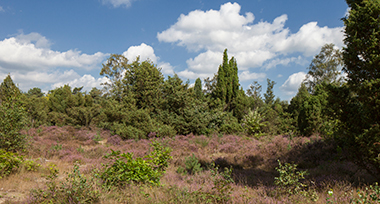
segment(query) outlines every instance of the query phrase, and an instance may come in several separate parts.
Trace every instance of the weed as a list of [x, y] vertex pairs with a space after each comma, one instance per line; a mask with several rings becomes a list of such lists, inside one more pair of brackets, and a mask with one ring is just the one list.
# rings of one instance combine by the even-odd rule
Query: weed
[[51, 148], [53, 151], [57, 151], [62, 150], [62, 144], [59, 144], [57, 141], [57, 144], [52, 146]]
[[79, 153], [83, 153], [84, 152], [84, 148], [80, 145], [77, 149], [77, 150]]
[[94, 135], [93, 142], [94, 140], [97, 144], [100, 140], [101, 142], [103, 139], [100, 134], [99, 132], [99, 130], [95, 136]]
[[181, 167], [183, 166], [178, 167], [177, 172], [181, 174], [188, 173], [193, 175], [198, 173], [204, 170], [201, 168], [201, 164], [199, 162], [197, 157], [196, 157], [193, 152], [192, 156], [187, 157], [185, 161], [185, 168]]

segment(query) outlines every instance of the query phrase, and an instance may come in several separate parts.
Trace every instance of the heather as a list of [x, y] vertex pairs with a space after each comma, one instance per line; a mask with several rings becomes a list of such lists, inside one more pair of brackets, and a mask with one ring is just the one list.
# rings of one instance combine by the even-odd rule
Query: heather
[[[326, 44], [314, 58], [309, 67], [307, 77], [301, 84], [296, 95], [288, 102], [275, 97], [272, 89], [277, 83], [267, 78], [267, 88], [262, 98], [260, 84], [255, 81], [246, 92], [239, 85], [237, 60], [233, 57], [229, 58], [226, 48], [223, 54], [222, 62], [213, 78], [206, 78], [203, 90], [200, 78], [193, 88], [174, 74], [165, 79], [160, 68], [148, 60], [140, 62], [139, 57], [131, 63], [124, 55], [112, 54], [102, 67], [100, 75], [108, 79], [101, 90], [94, 88], [89, 92], [83, 91], [83, 87], [62, 86], [45, 93], [36, 87], [23, 94], [8, 75], [0, 85], [0, 173], [1, 199], [10, 202], [43, 203], [267, 203], [377, 203], [380, 199], [379, 175], [380, 167], [379, 82], [376, 64], [378, 55], [367, 54], [379, 51], [369, 46], [378, 36], [378, 32], [359, 32], [362, 19], [375, 30], [379, 28], [378, 15], [380, 5], [378, 1], [364, 1], [359, 4], [349, 3], [352, 8], [344, 19], [347, 49], [339, 50], [332, 44]], [[347, 79], [338, 71], [341, 66], [347, 74]]]
[[[117, 140], [118, 136], [108, 131], [94, 128], [54, 127], [43, 126], [23, 132], [29, 138], [29, 149], [23, 156], [39, 165], [32, 170], [20, 167], [0, 181], [2, 200], [12, 203], [40, 203], [47, 202], [40, 197], [45, 195], [47, 199], [56, 200], [68, 199], [72, 196], [79, 195], [77, 202], [90, 203], [281, 203], [307, 202], [324, 203], [328, 202], [346, 203], [357, 201], [362, 197], [379, 196], [374, 178], [358, 165], [345, 159], [350, 153], [338, 149], [318, 135], [292, 138], [288, 135], [268, 136], [258, 139], [246, 136], [228, 135], [180, 135], [170, 138], [156, 138], [137, 140]], [[148, 175], [152, 175], [152, 182], [145, 182], [139, 177], [139, 181], [125, 182], [121, 185], [109, 185], [109, 181], [101, 179], [109, 174], [115, 174], [115, 164], [109, 155], [117, 156], [116, 151], [131, 155], [127, 158], [146, 163], [145, 168], [153, 167]], [[155, 161], [167, 161], [167, 163], [150, 164], [165, 148], [172, 158]], [[154, 144], [160, 144], [161, 150], [155, 152]], [[79, 188], [78, 194], [68, 193]], [[297, 177], [299, 172], [305, 172], [302, 177]], [[179, 173], [180, 167], [186, 170]], [[159, 170], [159, 166], [163, 167], [163, 171]], [[192, 169], [192, 172], [185, 169]], [[282, 183], [278, 180], [283, 179]]]

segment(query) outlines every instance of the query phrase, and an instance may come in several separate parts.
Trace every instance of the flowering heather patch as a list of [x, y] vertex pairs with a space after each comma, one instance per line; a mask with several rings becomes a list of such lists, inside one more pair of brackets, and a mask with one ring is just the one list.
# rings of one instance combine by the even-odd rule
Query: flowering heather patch
[[120, 145], [122, 140], [118, 135], [114, 135], [110, 137], [107, 139], [107, 144], [114, 145], [114, 146], [119, 145]]
[[[370, 183], [376, 181], [370, 175], [353, 163], [347, 160], [346, 152], [336, 147], [333, 142], [326, 143], [320, 136], [316, 135], [309, 137], [292, 137], [285, 135], [262, 137], [258, 140], [250, 137], [230, 135], [219, 136], [215, 135], [208, 136], [180, 135], [170, 138], [153, 138], [141, 140], [122, 140], [118, 135], [111, 135], [109, 131], [93, 128], [55, 127], [57, 126], [47, 127], [42, 126], [24, 132], [30, 136], [31, 143], [26, 156], [37, 161], [41, 161], [42, 168], [39, 173], [47, 173], [48, 163], [54, 163], [60, 168], [60, 172], [70, 171], [72, 164], [78, 161], [81, 165], [81, 171], [86, 177], [90, 178], [94, 169], [100, 169], [105, 168], [100, 164], [108, 162], [102, 157], [106, 154], [111, 152], [110, 150], [133, 153], [135, 157], [144, 157], [153, 149], [149, 146], [153, 140], [158, 141], [165, 147], [169, 147], [173, 150], [171, 154], [172, 159], [161, 181], [162, 186], [132, 185], [118, 191], [101, 192], [101, 203], [205, 203], [204, 198], [210, 195], [216, 195], [210, 166], [213, 162], [220, 166], [220, 171], [224, 167], [232, 167], [233, 184], [229, 184], [232, 189], [229, 203], [309, 203], [312, 198], [299, 195], [280, 195], [274, 183], [274, 178], [279, 176], [275, 169], [278, 158], [284, 163], [297, 163], [299, 170], [307, 170], [309, 174], [304, 182], [310, 187], [310, 196], [314, 191], [319, 199], [314, 203], [326, 203], [327, 199], [339, 203], [348, 203], [351, 198], [358, 198], [357, 189], [365, 189], [359, 186], [366, 182]], [[180, 166], [184, 167], [187, 157], [194, 155], [198, 160], [203, 170], [195, 174], [183, 174], [176, 172]], [[46, 181], [35, 173], [33, 178], [28, 178], [29, 174], [13, 175], [8, 178], [16, 180], [9, 182], [18, 183], [20, 190], [26, 180], [36, 183], [27, 190], [41, 185]], [[328, 194], [329, 190], [333, 190], [333, 197]], [[5, 183], [0, 180], [0, 186], [5, 186]], [[209, 203], [218, 203], [214, 200]]]

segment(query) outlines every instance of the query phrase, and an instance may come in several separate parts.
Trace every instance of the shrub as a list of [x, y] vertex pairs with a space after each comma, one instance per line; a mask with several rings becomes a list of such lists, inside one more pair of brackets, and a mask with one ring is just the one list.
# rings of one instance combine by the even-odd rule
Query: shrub
[[56, 180], [59, 172], [57, 168], [53, 164], [50, 168], [50, 175], [46, 176], [48, 181], [46, 185], [48, 189], [32, 189], [29, 197], [28, 203], [63, 203], [93, 203], [99, 201], [100, 193], [96, 188], [96, 184], [94, 178], [92, 177], [89, 179], [85, 178], [85, 176], [80, 173], [79, 165], [75, 162], [73, 170], [70, 174], [68, 172], [66, 179], [58, 185]]
[[279, 166], [275, 168], [280, 175], [278, 176], [280, 177], [275, 177], [275, 185], [279, 187], [281, 193], [286, 193], [292, 195], [300, 193], [303, 193], [305, 188], [308, 186], [304, 184], [300, 181], [306, 178], [303, 176], [307, 175], [307, 171], [297, 171], [297, 164], [292, 164], [288, 163], [282, 164], [281, 163], [279, 159], [278, 162]]
[[183, 173], [196, 174], [204, 170], [201, 168], [201, 164], [199, 162], [197, 157], [196, 157], [193, 152], [192, 156], [186, 157], [185, 163], [185, 167], [184, 169], [181, 165], [177, 170], [177, 172], [183, 174]]
[[154, 149], [151, 153], [143, 158], [140, 157], [134, 158], [132, 153], [120, 153], [120, 151], [116, 151], [110, 150], [113, 152], [104, 157], [113, 160], [113, 164], [106, 164], [104, 170], [100, 175], [100, 177], [104, 183], [104, 187], [108, 188], [112, 186], [122, 187], [127, 184], [134, 183], [148, 183], [158, 185], [161, 178], [165, 169], [168, 165], [168, 160], [171, 159], [170, 153], [171, 151], [170, 149], [162, 147], [160, 143], [154, 141], [151, 145]]
[[370, 185], [368, 189], [368, 187], [365, 188], [365, 190], [359, 190], [357, 191], [359, 198], [351, 200], [351, 203], [380, 203], [380, 188], [377, 182], [376, 181], [375, 185]]
[[19, 169], [23, 162], [23, 157], [18, 155], [17, 153], [8, 152], [2, 149], [0, 149], [0, 179], [5, 177], [13, 173]]
[[266, 124], [264, 121], [265, 117], [260, 114], [257, 109], [253, 111], [249, 110], [248, 114], [244, 117], [244, 127], [247, 133], [256, 137], [260, 137], [262, 134], [262, 128], [266, 126]]
[[37, 171], [40, 167], [41, 165], [32, 160], [27, 160], [23, 161], [23, 168], [28, 171]]

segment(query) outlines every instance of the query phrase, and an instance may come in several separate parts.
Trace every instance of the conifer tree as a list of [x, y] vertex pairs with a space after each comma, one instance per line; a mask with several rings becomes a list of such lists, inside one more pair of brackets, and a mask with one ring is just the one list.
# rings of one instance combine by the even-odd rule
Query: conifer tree
[[264, 95], [264, 100], [267, 105], [273, 105], [275, 96], [273, 92], [273, 88], [276, 83], [277, 82], [271, 81], [268, 77], [267, 82], [267, 90], [265, 94]]
[[237, 63], [234, 57], [233, 57], [229, 60], [228, 61], [227, 49], [225, 49], [224, 52], [223, 57], [223, 61], [218, 70], [217, 79], [214, 97], [219, 99], [223, 102], [230, 106], [233, 101], [238, 95], [240, 84], [239, 85], [238, 72]]
[[200, 79], [200, 78], [197, 78], [195, 82], [194, 89], [195, 94], [198, 99], [204, 98], [203, 97], [202, 87], [202, 83]]

